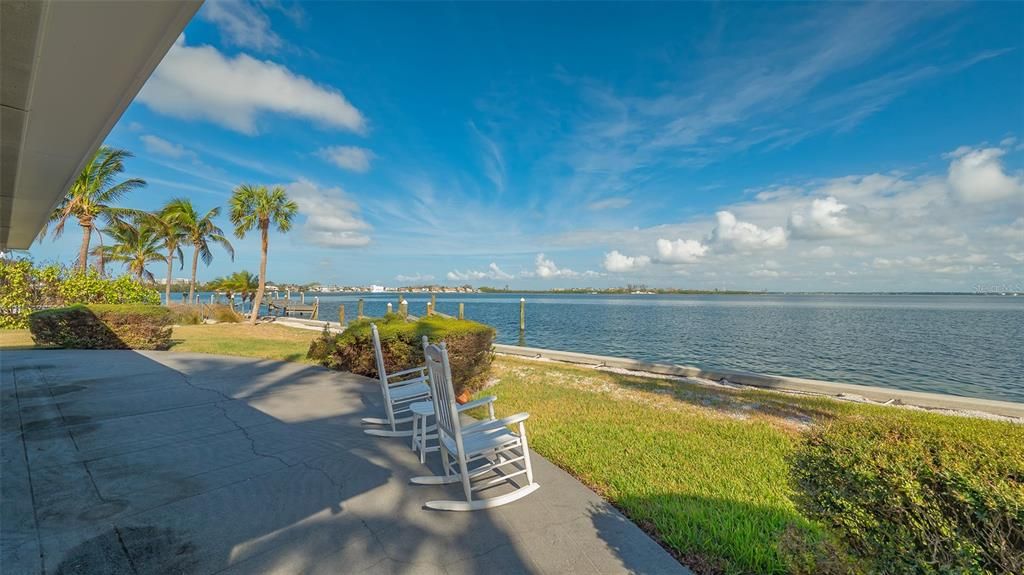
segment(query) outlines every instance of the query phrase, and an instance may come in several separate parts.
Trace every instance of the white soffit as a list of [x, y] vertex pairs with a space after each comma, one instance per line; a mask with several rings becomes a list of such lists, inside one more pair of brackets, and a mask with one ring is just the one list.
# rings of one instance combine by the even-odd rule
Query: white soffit
[[103, 141], [200, 6], [202, 0], [171, 0], [134, 2], [82, 0], [3, 0], [0, 4], [0, 76], [2, 152], [0, 170], [0, 250], [29, 248], [50, 213], [87, 161]]

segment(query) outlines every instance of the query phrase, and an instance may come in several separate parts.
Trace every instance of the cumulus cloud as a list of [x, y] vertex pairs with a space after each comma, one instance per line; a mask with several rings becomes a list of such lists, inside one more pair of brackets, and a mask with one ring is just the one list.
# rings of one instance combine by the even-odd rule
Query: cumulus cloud
[[371, 160], [375, 158], [373, 152], [365, 148], [353, 146], [335, 146], [322, 148], [316, 153], [319, 157], [343, 169], [361, 173], [367, 172], [370, 168]]
[[235, 46], [259, 51], [272, 52], [278, 50], [283, 44], [281, 38], [272, 31], [269, 17], [257, 6], [245, 0], [215, 0], [205, 4], [199, 14], [200, 18], [214, 24], [219, 30], [222, 43]]
[[148, 153], [169, 157], [173, 159], [181, 159], [186, 158], [194, 160], [198, 158], [196, 153], [180, 144], [174, 143], [154, 135], [146, 134], [139, 137]]
[[584, 277], [596, 277], [601, 275], [600, 273], [590, 270], [583, 272], [577, 272], [568, 268], [560, 268], [550, 259], [546, 257], [544, 253], [538, 253], [535, 260], [535, 271], [521, 274], [524, 277], [537, 277], [543, 279], [552, 279], [559, 278], [574, 279]]
[[594, 211], [597, 211], [613, 209], [621, 209], [626, 207], [631, 204], [631, 200], [629, 198], [621, 197], [611, 197], [591, 202], [587, 205], [587, 209]]
[[968, 203], [978, 203], [1002, 200], [1018, 195], [1024, 195], [1024, 182], [1020, 176], [1007, 175], [1000, 159], [1006, 152], [999, 148], [974, 149], [964, 146], [948, 155], [952, 159], [948, 173], [948, 179], [952, 188], [961, 200]]
[[664, 263], [695, 263], [708, 253], [708, 247], [700, 242], [696, 240], [679, 239], [671, 240], [659, 238], [656, 243], [659, 260]]
[[424, 282], [429, 282], [434, 280], [434, 276], [429, 274], [423, 274], [417, 273], [412, 275], [406, 275], [400, 274], [395, 276], [395, 280], [401, 282], [417, 283]]
[[1009, 224], [994, 227], [989, 231], [993, 236], [1014, 241], [1024, 241], [1024, 217], [1019, 217]]
[[367, 123], [362, 113], [337, 89], [318, 84], [306, 77], [294, 73], [283, 65], [241, 54], [230, 58], [211, 46], [187, 46], [182, 34], [140, 92], [138, 99], [157, 112], [183, 119], [202, 119], [248, 135], [258, 134], [257, 121], [262, 114], [279, 114], [308, 120], [320, 126], [360, 133], [366, 132]]
[[791, 214], [789, 221], [790, 233], [795, 237], [811, 239], [846, 237], [856, 235], [861, 231], [858, 225], [849, 219], [846, 214], [848, 206], [832, 196], [822, 198], [815, 198], [807, 205], [801, 206]]
[[717, 223], [711, 234], [712, 243], [741, 252], [781, 249], [788, 245], [785, 230], [781, 227], [777, 226], [765, 229], [749, 222], [739, 221], [732, 212], [723, 210], [716, 213], [716, 219]]
[[487, 279], [498, 280], [506, 280], [513, 279], [514, 276], [505, 272], [494, 262], [491, 262], [486, 271], [472, 270], [463, 271], [455, 270], [451, 271], [446, 274], [447, 279], [453, 281], [466, 281]]
[[620, 273], [636, 271], [648, 265], [651, 261], [649, 257], [644, 255], [636, 256], [627, 256], [615, 250], [605, 254], [603, 265], [605, 270], [615, 273]]
[[319, 246], [334, 248], [344, 248], [366, 246], [370, 241], [369, 231], [373, 228], [361, 218], [359, 206], [339, 187], [323, 188], [308, 180], [302, 179], [286, 186], [289, 196], [298, 204], [300, 213], [306, 217], [306, 222], [302, 225], [301, 234], [306, 241]]

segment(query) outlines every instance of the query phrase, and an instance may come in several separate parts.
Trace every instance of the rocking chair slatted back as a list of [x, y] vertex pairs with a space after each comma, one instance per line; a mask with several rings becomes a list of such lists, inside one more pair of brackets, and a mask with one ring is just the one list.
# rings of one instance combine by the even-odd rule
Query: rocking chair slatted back
[[394, 416], [387, 373], [385, 368], [384, 359], [380, 337], [378, 329], [375, 324], [371, 324], [371, 329], [375, 353], [375, 358], [379, 381], [384, 399], [385, 408], [389, 419], [393, 419]]
[[452, 380], [451, 371], [445, 343], [441, 341], [440, 345], [426, 344], [424, 350], [435, 406], [435, 410], [438, 432], [444, 434], [461, 442], [461, 428]]

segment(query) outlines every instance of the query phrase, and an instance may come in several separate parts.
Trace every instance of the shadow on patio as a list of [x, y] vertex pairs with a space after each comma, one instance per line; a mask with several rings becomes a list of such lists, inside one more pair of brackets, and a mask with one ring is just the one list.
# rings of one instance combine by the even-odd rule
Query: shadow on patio
[[408, 479], [425, 471], [403, 440], [364, 436], [359, 420], [378, 411], [377, 385], [364, 378], [311, 366], [233, 357], [159, 352], [45, 350], [2, 353], [3, 561], [5, 572], [48, 573], [359, 573], [686, 572], [666, 553], [630, 522], [608, 531], [609, 520], [618, 524], [622, 516], [575, 480], [538, 456], [536, 465], [541, 491], [519, 502], [497, 509], [472, 513], [445, 513], [422, 509], [428, 499], [451, 497], [458, 486], [412, 486]]

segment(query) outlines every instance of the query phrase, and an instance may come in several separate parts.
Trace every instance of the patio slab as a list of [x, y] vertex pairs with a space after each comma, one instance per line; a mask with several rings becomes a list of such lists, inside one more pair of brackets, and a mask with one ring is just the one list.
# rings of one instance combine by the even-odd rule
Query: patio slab
[[376, 383], [363, 377], [300, 364], [200, 354], [116, 351], [27, 350], [0, 352], [0, 567], [5, 574], [320, 573], [690, 573], [635, 525], [568, 474], [534, 453], [538, 491], [525, 499], [497, 509], [468, 513], [429, 511], [422, 506], [427, 500], [460, 497], [460, 486], [412, 486], [409, 478], [428, 473], [404, 440], [365, 436], [359, 418], [381, 412]]

